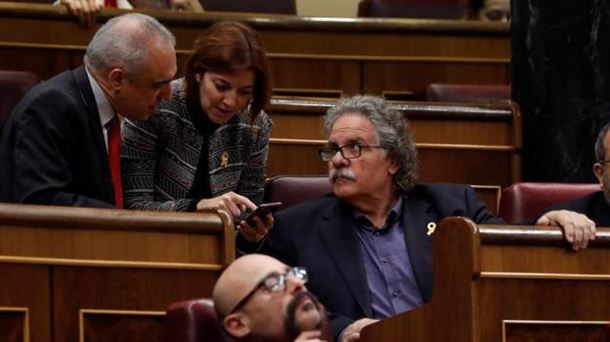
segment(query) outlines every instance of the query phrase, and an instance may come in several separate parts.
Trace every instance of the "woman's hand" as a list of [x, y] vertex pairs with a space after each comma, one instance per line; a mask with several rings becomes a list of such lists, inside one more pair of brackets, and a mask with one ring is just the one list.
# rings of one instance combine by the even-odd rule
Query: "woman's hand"
[[234, 217], [238, 217], [248, 209], [252, 210], [256, 210], [256, 205], [247, 198], [231, 191], [220, 196], [209, 199], [203, 199], [198, 202], [196, 208], [197, 211], [206, 210], [223, 210], [229, 213]]
[[273, 225], [273, 215], [270, 213], [264, 216], [264, 220], [257, 216], [254, 216], [252, 220], [254, 221], [255, 225], [254, 227], [249, 224], [245, 221], [241, 221], [238, 225], [238, 230], [244, 238], [248, 241], [252, 243], [256, 243], [262, 240], [266, 236]]

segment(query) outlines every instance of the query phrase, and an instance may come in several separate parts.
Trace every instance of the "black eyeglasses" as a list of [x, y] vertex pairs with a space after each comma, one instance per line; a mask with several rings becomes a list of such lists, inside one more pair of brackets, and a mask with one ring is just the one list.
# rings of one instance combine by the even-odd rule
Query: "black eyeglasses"
[[282, 291], [286, 289], [286, 280], [288, 276], [293, 277], [303, 283], [306, 283], [308, 279], [308, 275], [306, 269], [301, 267], [294, 267], [288, 270], [284, 274], [274, 273], [267, 276], [254, 287], [243, 299], [238, 302], [234, 308], [230, 313], [234, 313], [243, 307], [254, 294], [258, 289], [263, 288], [272, 293]]
[[602, 165], [610, 163], [610, 160], [598, 160], [597, 163], [602, 164]]
[[348, 159], [354, 159], [360, 157], [362, 152], [362, 148], [378, 148], [385, 149], [385, 147], [378, 145], [347, 144], [349, 145], [337, 146], [327, 145], [319, 149], [319, 156], [323, 162], [330, 162], [337, 152], [340, 152], [343, 158]]

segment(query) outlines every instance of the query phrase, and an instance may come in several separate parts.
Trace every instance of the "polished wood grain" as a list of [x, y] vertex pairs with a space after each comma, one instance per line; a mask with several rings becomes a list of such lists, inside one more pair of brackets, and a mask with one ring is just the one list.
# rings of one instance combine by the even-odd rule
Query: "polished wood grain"
[[81, 310], [80, 315], [82, 324], [79, 328], [80, 332], [80, 342], [96, 342], [113, 341], [122, 342], [141, 341], [160, 342], [165, 341], [164, 336], [163, 324], [165, 312], [105, 310]]
[[13, 308], [4, 308], [0, 307], [0, 336], [2, 336], [2, 341], [11, 342], [25, 342], [29, 341], [29, 333], [27, 309]]
[[[169, 213], [104, 209], [5, 204], [0, 205], [0, 307], [17, 307], [27, 309], [32, 341], [77, 341], [84, 336], [87, 341], [115, 340], [138, 341], [151, 340], [144, 335], [145, 330], [152, 334], [161, 331], [163, 320], [158, 316], [137, 315], [132, 312], [163, 312], [169, 303], [190, 298], [211, 296], [212, 288], [222, 269], [235, 258], [234, 228], [231, 218], [225, 212]], [[0, 311], [0, 326], [5, 335], [0, 335], [0, 341], [15, 334], [15, 315], [8, 317]], [[110, 310], [115, 314], [89, 315], [79, 325], [79, 313], [83, 310]]]
[[[295, 16], [213, 12], [205, 13], [190, 13], [155, 10], [137, 10], [156, 17], [176, 35], [179, 64], [182, 65], [195, 39], [206, 27], [219, 20], [235, 20], [247, 23], [257, 30], [268, 53], [275, 86], [279, 88], [312, 89], [323, 91], [340, 91], [344, 94], [367, 93], [395, 93], [422, 94], [427, 83], [462, 83], [505, 84], [509, 83], [510, 43], [509, 26], [505, 23], [484, 23], [475, 21], [441, 20], [350, 18], [316, 18]], [[82, 64], [81, 54], [98, 26], [109, 18], [126, 12], [119, 10], [104, 10], [97, 18], [98, 22], [93, 29], [83, 31], [67, 13], [63, 7], [22, 3], [0, 2], [0, 68], [35, 71], [44, 79], [61, 71]]]
[[476, 225], [467, 219], [455, 217], [442, 220], [433, 235], [434, 253], [434, 295], [429, 303], [415, 310], [388, 319], [363, 329], [360, 341], [448, 341], [493, 341], [554, 340], [553, 336], [572, 336], [572, 340], [603, 341], [604, 331], [607, 327], [610, 308], [607, 304], [610, 299], [610, 228], [599, 228], [595, 239], [586, 250], [574, 253], [566, 246], [560, 229], [555, 227], [508, 226]]
[[[50, 271], [47, 267], [39, 265], [25, 265], [0, 262], [0, 307], [5, 309], [0, 311], [0, 322], [1, 330], [0, 341], [9, 340], [18, 336], [24, 337], [23, 324], [27, 318], [27, 330], [29, 334], [30, 341], [51, 341], [52, 323], [52, 316], [50, 311], [51, 303], [50, 281], [51, 275]], [[26, 316], [23, 310], [27, 310], [27, 317]]]
[[610, 321], [590, 322], [564, 322], [534, 321], [510, 321], [504, 323], [504, 328], [503, 341], [524, 341], [528, 340], [533, 341], [595, 341], [604, 342], [610, 340]]

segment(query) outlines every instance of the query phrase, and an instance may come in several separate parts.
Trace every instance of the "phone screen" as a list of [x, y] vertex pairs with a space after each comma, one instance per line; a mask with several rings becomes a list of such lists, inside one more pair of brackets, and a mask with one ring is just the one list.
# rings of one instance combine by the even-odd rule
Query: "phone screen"
[[257, 207], [257, 209], [249, 213], [247, 217], [244, 219], [247, 223], [251, 225], [255, 225], [253, 218], [257, 216], [262, 219], [269, 213], [272, 213], [281, 207], [282, 203], [280, 202], [273, 202], [269, 203], [264, 203]]

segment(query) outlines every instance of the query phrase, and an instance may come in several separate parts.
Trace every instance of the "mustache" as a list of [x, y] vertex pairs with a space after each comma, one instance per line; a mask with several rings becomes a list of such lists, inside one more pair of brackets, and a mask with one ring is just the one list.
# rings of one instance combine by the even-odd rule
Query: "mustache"
[[336, 179], [341, 178], [343, 178], [356, 181], [356, 176], [353, 171], [349, 168], [342, 167], [344, 168], [334, 169], [333, 169], [329, 172], [329, 176], [332, 182], [334, 183]]
[[317, 298], [311, 293], [307, 291], [302, 291], [304, 292], [297, 293], [287, 306], [287, 315], [285, 321], [285, 331], [288, 341], [292, 341], [302, 332], [300, 328], [297, 323], [296, 318], [297, 308], [301, 302], [305, 298], [309, 298], [314, 306], [308, 310], [315, 310], [321, 312], [321, 320], [317, 323], [316, 329], [319, 330], [326, 324], [326, 316], [325, 312]]

